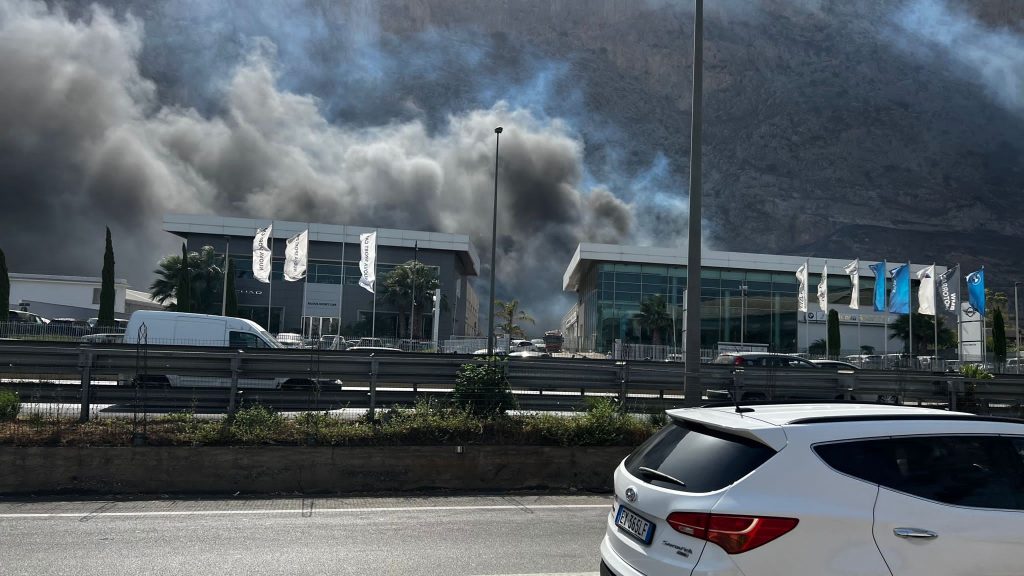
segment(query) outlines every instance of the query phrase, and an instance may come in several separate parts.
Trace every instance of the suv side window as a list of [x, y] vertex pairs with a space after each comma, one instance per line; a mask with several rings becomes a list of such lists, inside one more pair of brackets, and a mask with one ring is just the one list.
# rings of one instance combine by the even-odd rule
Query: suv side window
[[915, 496], [947, 504], [969, 507], [1024, 510], [1024, 439], [995, 436], [921, 436], [838, 443], [816, 446], [815, 450], [824, 461], [836, 470], [875, 484]]

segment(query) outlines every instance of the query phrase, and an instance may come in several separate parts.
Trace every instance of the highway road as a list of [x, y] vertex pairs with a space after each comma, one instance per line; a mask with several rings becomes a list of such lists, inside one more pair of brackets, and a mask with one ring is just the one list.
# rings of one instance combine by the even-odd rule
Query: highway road
[[0, 575], [9, 576], [49, 574], [86, 575], [204, 574], [224, 576], [296, 574], [325, 575], [464, 576], [528, 575], [537, 576], [597, 576], [598, 550], [610, 504], [609, 496], [558, 496], [512, 495], [506, 496], [363, 498], [303, 498], [208, 500], [84, 501], [38, 501], [16, 502], [0, 499]]

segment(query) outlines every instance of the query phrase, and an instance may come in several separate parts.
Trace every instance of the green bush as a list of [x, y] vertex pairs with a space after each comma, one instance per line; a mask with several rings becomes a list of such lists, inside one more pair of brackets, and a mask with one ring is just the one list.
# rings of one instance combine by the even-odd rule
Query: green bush
[[268, 443], [279, 439], [278, 435], [284, 426], [285, 422], [281, 415], [262, 405], [257, 405], [239, 410], [230, 421], [230, 436], [235, 440], [244, 444], [255, 444]]
[[453, 402], [463, 410], [473, 415], [487, 417], [504, 414], [507, 410], [515, 408], [515, 400], [505, 376], [505, 362], [498, 359], [492, 358], [475, 363], [464, 364], [457, 373], [455, 386], [453, 392]]
[[993, 375], [987, 371], [979, 364], [965, 364], [960, 367], [960, 374], [966, 378], [971, 379], [992, 379]]
[[458, 406], [448, 406], [435, 402], [420, 400], [412, 410], [395, 410], [390, 417], [381, 421], [379, 432], [381, 439], [391, 442], [420, 444], [431, 443], [471, 442], [475, 439], [479, 440], [483, 432], [483, 420], [466, 409]]
[[12, 421], [17, 418], [21, 407], [21, 402], [17, 392], [6, 390], [0, 390], [0, 421]]

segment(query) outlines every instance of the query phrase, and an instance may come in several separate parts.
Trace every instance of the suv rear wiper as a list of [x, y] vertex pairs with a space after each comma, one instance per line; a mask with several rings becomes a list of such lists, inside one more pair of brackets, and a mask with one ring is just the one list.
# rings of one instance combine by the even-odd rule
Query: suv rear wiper
[[645, 475], [655, 477], [678, 485], [682, 487], [686, 487], [686, 483], [674, 477], [659, 471], [646, 467], [641, 466], [637, 469]]

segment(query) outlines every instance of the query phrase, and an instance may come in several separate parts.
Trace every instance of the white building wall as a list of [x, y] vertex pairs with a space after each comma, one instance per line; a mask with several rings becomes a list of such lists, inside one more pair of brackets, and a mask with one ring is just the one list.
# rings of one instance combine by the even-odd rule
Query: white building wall
[[[99, 310], [99, 304], [94, 302], [94, 291], [101, 287], [100, 278], [48, 276], [11, 273], [10, 278], [10, 307], [15, 309], [20, 301], [35, 302]], [[125, 297], [128, 286], [126, 280], [116, 280], [115, 285], [115, 313], [125, 313]]]

